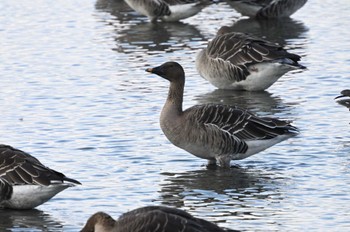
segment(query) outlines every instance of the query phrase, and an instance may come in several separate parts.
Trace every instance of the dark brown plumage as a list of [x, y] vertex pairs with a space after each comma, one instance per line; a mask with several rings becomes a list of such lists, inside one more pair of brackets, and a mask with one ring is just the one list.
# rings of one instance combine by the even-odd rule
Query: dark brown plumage
[[67, 177], [63, 174], [45, 166], [37, 159], [27, 153], [7, 145], [0, 145], [0, 208], [25, 209], [31, 209], [47, 201], [60, 192], [67, 188], [81, 183], [78, 181]]
[[114, 220], [111, 216], [103, 212], [96, 213], [90, 217], [81, 232], [181, 232], [214, 232], [237, 231], [235, 230], [224, 229], [208, 221], [194, 217], [185, 211], [178, 209], [161, 206], [147, 206], [130, 211], [120, 216], [118, 220]]

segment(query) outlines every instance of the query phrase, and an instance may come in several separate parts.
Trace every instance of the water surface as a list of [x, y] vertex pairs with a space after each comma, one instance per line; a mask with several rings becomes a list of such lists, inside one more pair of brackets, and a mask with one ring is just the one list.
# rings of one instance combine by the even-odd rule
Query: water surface
[[[105, 211], [116, 217], [129, 210], [146, 205], [166, 205], [181, 208], [196, 216], [216, 222], [221, 226], [249, 231], [346, 231], [350, 229], [349, 193], [350, 179], [350, 122], [349, 111], [332, 100], [342, 89], [350, 88], [349, 74], [350, 56], [350, 32], [347, 27], [350, 21], [350, 2], [342, 0], [334, 4], [331, 0], [319, 1], [311, 0], [290, 19], [280, 22], [259, 22], [247, 19], [238, 20], [240, 15], [224, 3], [209, 6], [196, 16], [174, 24], [150, 24], [147, 19], [133, 12], [122, 2], [64, 0], [55, 2], [35, 0], [29, 1], [18, 0], [0, 2], [0, 37], [1, 45], [0, 68], [1, 77], [0, 92], [1, 117], [0, 122], [0, 141], [31, 153], [46, 165], [82, 182], [83, 186], [67, 189], [48, 202], [31, 211], [0, 211], [0, 231], [78, 231], [90, 215], [97, 211]], [[298, 136], [242, 161], [233, 162], [231, 170], [206, 169], [205, 162], [175, 147], [168, 142], [159, 128], [159, 114], [166, 97], [168, 82], [156, 76], [147, 74], [145, 68], [159, 65], [167, 60], [176, 60], [184, 66], [186, 72], [185, 107], [210, 102], [239, 105], [261, 115], [293, 120], [302, 133]], [[218, 28], [224, 25], [280, 43], [291, 51], [302, 56], [302, 64], [308, 67], [306, 71], [287, 74], [265, 92], [259, 93], [236, 92], [217, 90], [197, 74], [194, 63], [196, 53], [214, 36]]]

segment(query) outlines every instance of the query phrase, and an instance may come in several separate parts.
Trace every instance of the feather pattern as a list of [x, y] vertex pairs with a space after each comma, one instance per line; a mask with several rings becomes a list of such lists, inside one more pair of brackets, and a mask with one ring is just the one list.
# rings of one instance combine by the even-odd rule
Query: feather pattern
[[[63, 174], [45, 166], [37, 159], [27, 153], [7, 145], [0, 145], [0, 199], [7, 200], [5, 201], [0, 200], [0, 207], [21, 208], [21, 205], [15, 205], [18, 203], [11, 203], [13, 197], [18, 193], [14, 190], [18, 187], [23, 186], [31, 187], [29, 186], [35, 186], [35, 192], [42, 187], [58, 186], [56, 191], [54, 187], [47, 194], [52, 194], [47, 200], [59, 192], [68, 187], [76, 184], [80, 184], [80, 182], [76, 180], [67, 177]], [[16, 199], [15, 202], [21, 202], [27, 200], [21, 199]], [[35, 198], [40, 196], [33, 195], [33, 201], [37, 202]], [[30, 200], [29, 199], [26, 203], [31, 206]], [[26, 208], [32, 208], [36, 206], [30, 207], [23, 207]], [[45, 199], [45, 196], [41, 198]]]
[[161, 206], [149, 206], [135, 209], [120, 216], [118, 220], [114, 220], [111, 216], [105, 213], [101, 212], [96, 213], [90, 217], [81, 232], [94, 231], [98, 228], [103, 231], [124, 232], [146, 231], [163, 232], [215, 232], [234, 231], [236, 230], [224, 229], [219, 227], [213, 223], [199, 218], [194, 217], [185, 211], [179, 209]]
[[252, 17], [261, 18], [274, 18], [289, 17], [302, 7], [303, 7], [308, 0], [227, 0], [230, 5], [236, 10], [242, 14]]
[[145, 70], [154, 73], [170, 81], [170, 86], [167, 100], [162, 110], [160, 120], [161, 128], [168, 139], [176, 146], [183, 149], [196, 156], [202, 158], [207, 159], [210, 164], [217, 162], [223, 167], [229, 167], [231, 160], [238, 159], [243, 159], [255, 154], [277, 143], [294, 136], [298, 133], [297, 127], [291, 126], [289, 122], [267, 117], [259, 117], [246, 110], [234, 106], [210, 104], [198, 105], [189, 108], [183, 111], [182, 107], [185, 76], [182, 66], [175, 62], [168, 62], [158, 67]]
[[[298, 63], [301, 57], [298, 55], [290, 53], [277, 44], [242, 33], [229, 32], [228, 27], [222, 27], [218, 32], [217, 36], [213, 40], [208, 43], [207, 47], [200, 51], [196, 58], [196, 67], [200, 75], [218, 88], [254, 90], [264, 90], [270, 86], [281, 76], [288, 71], [298, 69], [306, 68]], [[259, 75], [252, 80], [246, 81], [249, 77], [253, 78], [254, 75]]]

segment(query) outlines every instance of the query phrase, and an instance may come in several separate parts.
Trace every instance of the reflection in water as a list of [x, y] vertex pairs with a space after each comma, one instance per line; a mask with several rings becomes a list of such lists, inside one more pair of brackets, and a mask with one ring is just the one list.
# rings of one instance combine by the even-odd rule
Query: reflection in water
[[272, 174], [250, 168], [232, 167], [230, 170], [224, 170], [219, 168], [215, 168], [185, 172], [186, 173], [161, 173], [167, 177], [160, 185], [160, 203], [166, 205], [193, 210], [206, 210], [214, 208], [216, 212], [212, 212], [207, 217], [213, 216], [212, 221], [225, 221], [227, 216], [231, 222], [233, 218], [239, 217], [245, 219], [253, 219], [257, 217], [264, 217], [279, 213], [275, 208], [272, 213], [270, 208], [274, 202], [279, 202], [283, 200], [279, 188], [280, 183], [283, 178], [279, 178], [276, 173]]
[[30, 228], [30, 231], [58, 231], [62, 231], [63, 227], [61, 223], [55, 220], [48, 214], [40, 210], [34, 209], [30, 210], [0, 210], [0, 231], [4, 231], [9, 228], [13, 228], [20, 229]]
[[253, 112], [265, 113], [269, 114], [274, 113], [278, 113], [282, 111], [290, 111], [289, 106], [285, 105], [279, 97], [274, 96], [270, 93], [266, 91], [253, 92], [247, 91], [237, 91], [229, 90], [217, 89], [213, 91], [202, 95], [200, 95], [195, 98], [200, 104], [213, 103], [220, 104], [233, 105], [237, 106], [241, 108], [247, 109]]
[[[130, 49], [130, 45], [139, 47], [145, 49], [149, 51], [166, 52], [172, 52], [176, 50], [183, 49], [186, 47], [191, 48], [190, 44], [192, 40], [193, 41], [204, 40], [202, 35], [200, 33], [194, 26], [180, 22], [172, 23], [165, 24], [159, 23], [155, 24], [151, 23], [145, 23], [133, 25], [123, 30], [116, 31], [116, 43], [119, 48], [121, 48], [117, 51], [126, 53], [128, 48], [132, 53], [136, 49]], [[124, 45], [126, 49], [123, 48], [123, 44]]]
[[[237, 32], [242, 32], [251, 34], [279, 44], [283, 46], [288, 45], [288, 40], [301, 39], [305, 38], [305, 34], [308, 30], [308, 29], [303, 22], [299, 21], [289, 18], [284, 18], [277, 20], [258, 20], [248, 18], [250, 19], [242, 19], [237, 21], [230, 27], [232, 31]], [[300, 44], [300, 46], [305, 45], [305, 41], [301, 41], [297, 44]]]

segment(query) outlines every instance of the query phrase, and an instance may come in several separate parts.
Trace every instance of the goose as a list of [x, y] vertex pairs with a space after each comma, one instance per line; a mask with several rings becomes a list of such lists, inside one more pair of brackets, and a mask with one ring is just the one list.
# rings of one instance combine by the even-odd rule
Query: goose
[[144, 232], [148, 231], [155, 232], [159, 231], [160, 232], [225, 232], [223, 231], [232, 232], [237, 230], [223, 229], [208, 221], [195, 217], [184, 211], [179, 209], [161, 206], [147, 206], [145, 207], [138, 208], [121, 215], [118, 220], [114, 220], [110, 215], [104, 212], [98, 212], [92, 215], [87, 221], [81, 232]]
[[200, 12], [202, 9], [208, 5], [208, 0], [124, 0], [128, 5], [137, 12], [148, 17], [152, 22], [156, 22], [158, 18], [159, 19], [169, 22], [173, 22], [193, 16]]
[[198, 72], [204, 79], [208, 80], [211, 84], [220, 89], [228, 89], [254, 91], [261, 91], [267, 89], [283, 75], [292, 70], [307, 69], [298, 63], [301, 57], [297, 55], [288, 52], [280, 46], [276, 44], [244, 33], [234, 32], [230, 32], [229, 27], [224, 26], [219, 29], [215, 38], [208, 43], [207, 47], [198, 52], [195, 63]]
[[228, 4], [234, 8], [238, 12], [245, 16], [260, 18], [276, 18], [289, 17], [302, 7], [303, 7], [308, 0], [227, 0]]
[[25, 152], [7, 145], [2, 144], [0, 147], [0, 208], [21, 209], [32, 209], [44, 203], [60, 192], [69, 187], [76, 185], [82, 184], [78, 181], [67, 177], [63, 174], [45, 166], [36, 158]]
[[[345, 106], [346, 107], [350, 110], [350, 89], [344, 89], [346, 90], [342, 90], [340, 94], [342, 94], [338, 96], [334, 99], [338, 99], [337, 102], [338, 103], [341, 105]], [[341, 99], [338, 98], [343, 98]]]
[[262, 151], [275, 144], [294, 136], [298, 134], [298, 129], [290, 124], [289, 122], [267, 117], [259, 117], [246, 110], [233, 106], [214, 104], [195, 105], [183, 111], [182, 106], [185, 81], [185, 72], [181, 65], [176, 62], [169, 61], [157, 67], [145, 69], [146, 71], [160, 76], [170, 82], [170, 86], [167, 99], [160, 115], [160, 126], [163, 132], [169, 141], [176, 146], [200, 158], [207, 159], [209, 165], [214, 165], [218, 164], [224, 168], [230, 168], [230, 160], [240, 160]]

